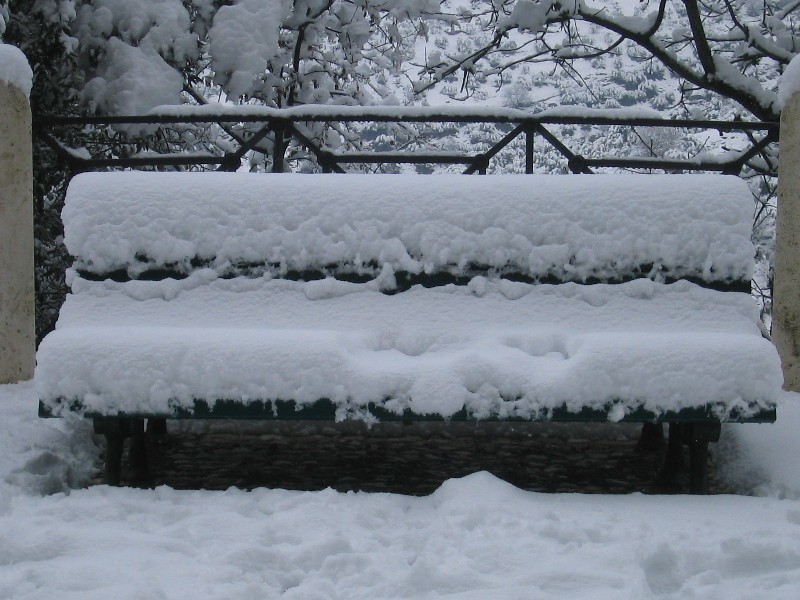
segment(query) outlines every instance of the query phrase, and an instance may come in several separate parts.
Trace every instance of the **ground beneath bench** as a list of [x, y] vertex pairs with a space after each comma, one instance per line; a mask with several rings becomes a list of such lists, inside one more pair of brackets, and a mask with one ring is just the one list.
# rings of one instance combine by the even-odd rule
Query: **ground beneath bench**
[[[329, 487], [339, 491], [388, 492], [424, 496], [438, 489], [444, 481], [483, 470], [528, 491], [626, 494], [682, 491], [655, 485], [655, 478], [663, 461], [664, 450], [642, 451], [636, 447], [641, 426], [633, 424], [481, 424], [385, 424], [368, 429], [360, 424], [261, 423], [253, 424], [231, 422], [210, 424], [171, 423], [169, 435], [148, 438], [151, 474], [150, 486], [166, 485], [178, 489], [226, 489], [232, 486], [247, 490], [262, 487], [317, 491]], [[716, 475], [712, 448], [710, 493], [730, 493], [734, 491]]]

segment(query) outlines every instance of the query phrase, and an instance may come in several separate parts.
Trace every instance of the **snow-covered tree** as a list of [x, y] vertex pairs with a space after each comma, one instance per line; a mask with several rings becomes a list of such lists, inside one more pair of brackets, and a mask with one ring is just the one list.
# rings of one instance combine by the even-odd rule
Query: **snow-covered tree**
[[[800, 2], [794, 0], [623, 0], [604, 2], [582, 0], [472, 0], [448, 4], [461, 30], [470, 30], [469, 42], [439, 50], [413, 85], [419, 95], [444, 89], [449, 97], [468, 98], [491, 86], [500, 89], [508, 103], [535, 109], [568, 104], [606, 108], [645, 106], [679, 117], [777, 121], [782, 107], [777, 92], [779, 77], [800, 48]], [[755, 285], [764, 291], [767, 310], [769, 306], [768, 275], [774, 234], [775, 178], [765, 175], [777, 171], [777, 148], [771, 147], [749, 162], [748, 174], [757, 202], [753, 235], [763, 259]], [[651, 150], [659, 140], [642, 137], [646, 132], [638, 130], [632, 144], [629, 136], [615, 134], [575, 139], [580, 153], [591, 155], [598, 141], [602, 146], [619, 142], [623, 148]], [[691, 136], [672, 141], [672, 152], [690, 156], [710, 150], [706, 140]], [[727, 149], [728, 141], [718, 141], [716, 151]], [[522, 78], [519, 74], [526, 66], [535, 68]], [[665, 79], [675, 80], [671, 90]]]
[[258, 101], [276, 107], [305, 103], [365, 103], [386, 97], [391, 91], [374, 83], [377, 72], [398, 68], [404, 58], [405, 40], [399, 26], [403, 21], [417, 21], [417, 28], [425, 29], [419, 18], [439, 13], [438, 0], [235, 0], [227, 3], [214, 0], [41, 0], [13, 8], [12, 17], [23, 19], [37, 13], [62, 29], [58, 38], [66, 55], [75, 58], [76, 73], [84, 84], [76, 99], [96, 113], [139, 114], [158, 105], [181, 103], [188, 88], [198, 93], [213, 85], [231, 101]]
[[696, 92], [709, 92], [737, 103], [741, 111], [761, 120], [775, 120], [780, 113], [776, 90], [778, 76], [800, 48], [798, 2], [791, 0], [647, 0], [633, 3], [592, 3], [581, 0], [474, 0], [467, 6], [461, 5], [457, 12], [461, 22], [475, 22], [488, 34], [481, 43], [462, 53], [454, 53], [429, 70], [415, 85], [418, 92], [429, 89], [452, 74], [460, 74], [465, 87], [472, 77], [500, 74], [517, 64], [549, 62], [564, 70], [576, 70], [576, 63], [620, 52], [620, 48], [635, 47], [639, 62], [653, 69], [665, 68], [681, 80], [681, 102], [691, 111], [695, 102], [699, 105], [706, 97]]
[[[306, 103], [347, 104], [397, 103], [396, 86], [389, 84], [410, 52], [411, 34], [425, 34], [424, 18], [440, 13], [439, 0], [18, 0], [12, 5], [0, 0], [0, 39], [21, 47], [34, 67], [34, 86], [31, 98], [35, 122], [40, 114], [141, 114], [163, 104], [204, 103], [211, 99], [282, 107]], [[40, 331], [50, 328], [63, 291], [64, 255], [58, 218], [68, 171], [43, 144], [36, 145], [37, 281]], [[69, 133], [65, 142], [82, 152], [89, 147], [94, 155], [121, 156], [143, 151], [197, 150], [235, 138], [243, 132], [213, 125], [209, 128], [172, 128], [139, 130], [147, 135], [131, 138], [132, 131], [89, 127]], [[261, 147], [275, 142], [265, 139]]]

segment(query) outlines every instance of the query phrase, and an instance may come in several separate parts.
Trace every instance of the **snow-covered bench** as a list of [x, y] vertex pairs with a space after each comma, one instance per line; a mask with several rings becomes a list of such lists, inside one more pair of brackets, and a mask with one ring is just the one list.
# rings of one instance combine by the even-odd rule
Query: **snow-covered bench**
[[39, 346], [36, 379], [43, 417], [75, 410], [95, 419], [96, 429], [108, 436], [107, 476], [117, 481], [123, 436], [131, 432], [140, 441], [143, 419], [181, 418], [442, 419], [590, 420], [688, 423], [684, 436], [692, 449], [693, 488], [704, 487], [707, 444], [718, 437], [720, 421], [773, 421], [782, 378], [777, 352], [762, 335], [757, 309], [749, 293], [754, 251], [750, 241], [751, 197], [745, 184], [735, 177], [698, 175], [492, 176], [129, 173], [80, 174], [70, 185], [63, 214], [66, 246], [76, 259], [68, 274], [71, 289], [55, 329]]

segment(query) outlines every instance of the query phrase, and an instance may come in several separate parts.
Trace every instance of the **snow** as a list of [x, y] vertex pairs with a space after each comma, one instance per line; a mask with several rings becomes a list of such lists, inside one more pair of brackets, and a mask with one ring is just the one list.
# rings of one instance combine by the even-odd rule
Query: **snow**
[[517, 28], [523, 31], [527, 31], [536, 33], [543, 27], [547, 20], [548, 14], [552, 8], [550, 3], [538, 2], [534, 2], [531, 0], [517, 0], [508, 16], [499, 20], [497, 28], [501, 31], [506, 31], [510, 29]]
[[140, 114], [155, 106], [171, 102], [179, 102], [183, 84], [182, 77], [153, 50], [131, 46], [113, 37], [107, 44], [107, 51], [100, 63], [98, 70], [101, 74], [87, 82], [84, 92], [90, 100], [91, 110], [117, 114]]
[[291, 10], [291, 5], [287, 1], [277, 2], [264, 2], [260, 0], [238, 0], [229, 6], [222, 6], [215, 16], [212, 27], [209, 32], [211, 61], [215, 82], [223, 86], [227, 94], [232, 98], [252, 94], [259, 79], [268, 69], [269, 61], [275, 57], [278, 47], [280, 26]]
[[164, 266], [188, 271], [193, 258], [206, 261], [221, 274], [237, 263], [272, 263], [282, 271], [321, 268], [331, 264], [350, 265], [360, 272], [377, 274], [385, 268], [414, 273], [440, 271], [465, 272], [470, 263], [520, 272], [539, 279], [548, 276], [583, 281], [590, 277], [621, 277], [647, 264], [663, 268], [662, 276], [693, 276], [709, 281], [751, 280], [754, 250], [750, 240], [752, 198], [745, 183], [734, 177], [691, 175], [599, 175], [594, 177], [505, 175], [500, 176], [332, 175], [204, 173], [123, 173], [82, 174], [72, 180], [63, 214], [66, 247], [76, 259], [75, 268], [101, 273], [125, 268], [131, 273]]
[[800, 91], [800, 59], [797, 55], [788, 65], [780, 77], [778, 91], [778, 104], [782, 110], [794, 94]]
[[[305, 283], [263, 279], [223, 278], [212, 268], [198, 270], [183, 280], [92, 282], [71, 273], [72, 291], [55, 332], [41, 346], [37, 385], [0, 386], [0, 597], [21, 600], [44, 598], [387, 598], [391, 597], [475, 599], [732, 598], [795, 599], [800, 591], [800, 471], [797, 461], [800, 395], [780, 392], [775, 350], [761, 337], [755, 308], [747, 294], [719, 293], [684, 282], [669, 285], [643, 279], [615, 286], [531, 285], [475, 277], [466, 288], [418, 289], [389, 297], [378, 290], [392, 286], [393, 270], [389, 265], [370, 284], [324, 280]], [[399, 380], [391, 371], [398, 365], [418, 370], [420, 378], [443, 377], [457, 360], [465, 360], [461, 373], [497, 386], [512, 385], [526, 364], [573, 392], [588, 382], [562, 368], [574, 360], [593, 377], [592, 386], [600, 391], [623, 385], [676, 390], [685, 384], [708, 393], [767, 393], [778, 405], [778, 426], [726, 425], [715, 462], [723, 474], [761, 496], [549, 495], [522, 491], [484, 471], [446, 482], [427, 498], [385, 494], [230, 489], [225, 492], [121, 489], [87, 485], [97, 451], [88, 424], [75, 419], [41, 421], [35, 417], [38, 392], [61, 385], [91, 388], [111, 380], [131, 394], [144, 389], [130, 375], [144, 367], [157, 401], [175, 392], [158, 386], [159, 371], [188, 388], [215, 384], [229, 396], [265, 372], [261, 349], [269, 350], [268, 327], [289, 351], [275, 374], [292, 378], [304, 360], [342, 386], [361, 384], [340, 370], [363, 360], [355, 375], [374, 376], [373, 386]], [[208, 179], [202, 187], [170, 188], [175, 204], [194, 207], [187, 214], [203, 214], [203, 196], [229, 193]], [[256, 352], [256, 359], [222, 382], [217, 362], [228, 345]], [[733, 187], [726, 205], [711, 194], [700, 203], [725, 206], [733, 225], [742, 188]], [[444, 305], [420, 330], [417, 300], [429, 308]], [[58, 346], [73, 335], [87, 349], [65, 355]], [[136, 215], [145, 228], [153, 225], [146, 194]], [[301, 395], [313, 379], [280, 382]], [[101, 179], [81, 179], [102, 199]], [[99, 208], [113, 221], [119, 213], [112, 202]], [[89, 227], [77, 210], [69, 227]], [[475, 186], [492, 178], [460, 178]], [[199, 193], [193, 206], [180, 194]], [[311, 346], [323, 349], [317, 354], [302, 354]], [[475, 357], [490, 371], [474, 369]], [[160, 354], [165, 347], [179, 350], [175, 355]], [[337, 198], [350, 209], [348, 196]]]
[[[800, 472], [796, 459], [799, 443], [787, 433], [800, 427], [800, 394], [783, 394], [778, 425], [725, 426], [722, 436], [734, 444], [771, 445], [768, 451], [750, 455], [752, 471], [761, 474], [760, 496], [678, 496], [545, 494], [522, 491], [484, 471], [446, 482], [434, 493], [423, 498], [381, 493], [308, 492], [273, 489], [210, 491], [144, 490], [96, 486], [80, 490], [90, 479], [85, 467], [97, 453], [85, 422], [37, 419], [34, 388], [29, 382], [0, 388], [0, 596], [8, 600], [134, 598], [435, 598], [446, 596], [455, 600], [669, 598], [794, 600], [800, 593]], [[715, 453], [717, 464], [733, 466], [727, 453]]]
[[741, 72], [738, 67], [722, 56], [716, 54], [712, 56], [715, 71], [712, 78], [723, 82], [731, 88], [742, 92], [758, 101], [761, 106], [768, 107], [777, 101], [777, 94], [770, 90], [764, 88], [762, 83], [756, 78]]
[[469, 286], [419, 287], [391, 296], [376, 290], [380, 282], [357, 284], [328, 279], [304, 283], [277, 279], [220, 279], [209, 269], [179, 281], [90, 282], [75, 277], [56, 329], [38, 348], [37, 389], [44, 400], [79, 399], [88, 410], [167, 413], [177, 405], [192, 408], [194, 398], [257, 400], [292, 399], [303, 405], [326, 397], [337, 403], [340, 418], [359, 417], [358, 409], [373, 401], [391, 410], [451, 415], [465, 407], [478, 418], [493, 415], [534, 417], [563, 404], [575, 411], [586, 405], [600, 409], [619, 399], [626, 404], [614, 417], [640, 405], [653, 412], [719, 403], [722, 417], [735, 408], [747, 414], [749, 402], [765, 408], [778, 398], [782, 378], [775, 348], [761, 336], [755, 303], [747, 293], [714, 292], [683, 281], [669, 286], [642, 279], [619, 285], [535, 285], [475, 278]]
[[663, 112], [641, 107], [602, 109], [566, 105], [535, 112], [489, 105], [450, 104], [426, 106], [380, 106], [376, 105], [356, 106], [309, 104], [279, 109], [261, 105], [246, 104], [238, 105], [210, 102], [202, 105], [182, 104], [157, 106], [146, 113], [155, 116], [189, 117], [219, 116], [247, 118], [288, 118], [297, 119], [308, 118], [317, 119], [326, 118], [373, 119], [402, 120], [427, 118], [444, 120], [475, 119], [519, 121], [532, 118], [540, 119], [544, 122], [553, 121], [563, 118], [612, 119], [663, 119]]
[[305, 117], [320, 118], [336, 116], [346, 116], [352, 118], [362, 117], [367, 120], [375, 116], [382, 118], [395, 118], [399, 120], [406, 118], [431, 118], [445, 116], [466, 118], [479, 117], [500, 118], [512, 120], [524, 119], [535, 115], [525, 111], [510, 108], [462, 105], [454, 106], [356, 106], [309, 104], [279, 109], [261, 105], [236, 105], [210, 102], [202, 105], [164, 105], [153, 108], [149, 113], [153, 115], [183, 117], [212, 115], [239, 116], [253, 116], [262, 118], [279, 117], [288, 117], [299, 119]]
[[[75, 15], [76, 19], [74, 30], [79, 46], [86, 50], [102, 51], [107, 42], [113, 40], [120, 41], [133, 48], [141, 48], [151, 54], [157, 54], [178, 65], [197, 56], [198, 36], [192, 31], [190, 15], [181, 0], [95, 0], [91, 3], [81, 3]], [[58, 10], [75, 10], [67, 3], [62, 3]], [[71, 17], [63, 13], [59, 18], [66, 20]]]
[[574, 106], [566, 105], [551, 108], [535, 113], [537, 118], [551, 119], [555, 120], [561, 117], [573, 117], [592, 118], [599, 122], [609, 119], [653, 119], [664, 120], [664, 113], [644, 107], [614, 108], [592, 108], [580, 106]]
[[[548, 496], [521, 492], [484, 473], [448, 483], [431, 498], [411, 498], [382, 494], [338, 494], [331, 491], [309, 493], [274, 490], [206, 492], [96, 488], [66, 492], [89, 479], [80, 468], [95, 451], [85, 423], [36, 420], [33, 385], [0, 387], [0, 598], [280, 597], [331, 597], [354, 598], [401, 597], [506, 598], [797, 598], [800, 592], [798, 532], [800, 521], [800, 470], [797, 466], [800, 400], [796, 394], [783, 396], [776, 426], [730, 426], [757, 480], [760, 498], [732, 497], [701, 498]], [[471, 287], [478, 294], [490, 286], [477, 279]], [[314, 298], [327, 283], [307, 289]]]
[[33, 74], [26, 57], [17, 47], [7, 44], [0, 43], [0, 81], [14, 86], [24, 93], [29, 98], [32, 87]]
[[[70, 186], [63, 215], [66, 245], [76, 261], [68, 277], [72, 291], [60, 313], [57, 328], [39, 347], [36, 380], [41, 398], [54, 405], [59, 399], [78, 400], [89, 411], [170, 414], [176, 406], [191, 408], [195, 399], [294, 400], [302, 406], [326, 397], [336, 403], [339, 418], [369, 418], [362, 409], [372, 401], [390, 410], [449, 416], [465, 408], [478, 419], [494, 415], [538, 418], [557, 407], [602, 409], [621, 402], [610, 414], [615, 421], [639, 406], [655, 413], [712, 404], [724, 420], [736, 411], [745, 416], [775, 403], [782, 380], [777, 353], [762, 337], [755, 304], [749, 294], [710, 291], [684, 281], [667, 286], [665, 278], [691, 276], [712, 281], [749, 281], [753, 259], [750, 231], [751, 196], [738, 178], [714, 176], [435, 176], [177, 174], [105, 173], [79, 175]], [[395, 294], [397, 272], [466, 274], [472, 264], [488, 265], [465, 286], [421, 287]], [[656, 265], [651, 277], [617, 285], [533, 285], [496, 278], [504, 270], [560, 280], [634, 276], [641, 265]], [[332, 264], [375, 279], [361, 285], [327, 278], [306, 283], [273, 278], [291, 270], [326, 269]], [[79, 275], [127, 269], [132, 275], [161, 267], [185, 272], [184, 280], [91, 282]], [[237, 264], [273, 266], [239, 277]]]
[[740, 488], [763, 495], [798, 498], [797, 490], [800, 486], [800, 477], [798, 477], [797, 458], [800, 454], [800, 438], [797, 434], [800, 421], [800, 394], [790, 393], [780, 404], [780, 416], [774, 425], [767, 427], [747, 427], [737, 424], [729, 425], [730, 429], [736, 440], [736, 445], [725, 468], [727, 477], [735, 482]]
[[[91, 3], [83, 3], [78, 10], [74, 29], [77, 47], [89, 56], [84, 60], [99, 63], [81, 94], [91, 110], [107, 114], [141, 114], [160, 104], [179, 104], [184, 81], [181, 72], [173, 67], [196, 57], [198, 50], [198, 38], [191, 30], [189, 14], [180, 0], [98, 0]], [[143, 130], [135, 127], [127, 129], [132, 132]]]
[[0, 515], [6, 514], [12, 496], [67, 493], [73, 488], [84, 486], [94, 473], [98, 452], [91, 438], [91, 423], [78, 417], [68, 415], [63, 419], [43, 421], [37, 418], [37, 401], [33, 382], [25, 382], [14, 385], [0, 385]]

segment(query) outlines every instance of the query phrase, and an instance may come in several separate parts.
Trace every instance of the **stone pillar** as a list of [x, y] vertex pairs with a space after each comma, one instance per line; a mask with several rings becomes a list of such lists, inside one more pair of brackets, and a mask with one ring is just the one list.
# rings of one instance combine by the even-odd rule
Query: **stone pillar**
[[31, 114], [28, 97], [14, 85], [0, 80], [0, 384], [18, 382], [32, 378], [35, 362], [33, 225]]

